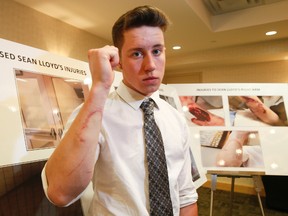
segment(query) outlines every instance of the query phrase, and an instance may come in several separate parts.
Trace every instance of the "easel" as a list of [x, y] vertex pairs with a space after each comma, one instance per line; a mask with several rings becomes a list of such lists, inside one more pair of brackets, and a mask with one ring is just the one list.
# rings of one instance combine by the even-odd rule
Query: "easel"
[[238, 178], [253, 178], [254, 186], [256, 191], [259, 204], [261, 210], [262, 216], [265, 216], [264, 211], [262, 204], [260, 193], [263, 188], [262, 180], [261, 179], [261, 175], [265, 174], [261, 172], [243, 172], [243, 173], [236, 171], [238, 172], [216, 171], [218, 172], [212, 171], [208, 171], [207, 173], [211, 174], [211, 187], [210, 208], [210, 216], [213, 216], [213, 209], [214, 193], [216, 190], [217, 177], [226, 177], [231, 178], [231, 182], [230, 201], [230, 210], [229, 215], [232, 216], [233, 205], [234, 195], [235, 179]]

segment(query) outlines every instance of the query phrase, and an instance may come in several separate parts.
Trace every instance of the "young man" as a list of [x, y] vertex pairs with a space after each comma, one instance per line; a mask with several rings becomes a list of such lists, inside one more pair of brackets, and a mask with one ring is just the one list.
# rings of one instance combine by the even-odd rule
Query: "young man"
[[[168, 171], [169, 185], [169, 193], [172, 201], [173, 213], [166, 215], [198, 215], [197, 204], [198, 196], [191, 175], [191, 163], [189, 154], [188, 133], [188, 128], [183, 117], [171, 106], [159, 97], [158, 89], [164, 76], [165, 58], [164, 33], [168, 24], [168, 19], [163, 13], [154, 7], [142, 6], [134, 9], [121, 16], [113, 27], [113, 39], [115, 46], [106, 46], [102, 48], [89, 50], [88, 56], [93, 83], [87, 100], [72, 118], [71, 123], [62, 140], [48, 161], [42, 173], [44, 189], [48, 198], [55, 204], [59, 206], [67, 206], [78, 198], [92, 179], [94, 194], [90, 209], [91, 215], [158, 215], [150, 212], [149, 191], [147, 163], [143, 127], [143, 113], [140, 106], [144, 99], [149, 97], [153, 99], [156, 105], [154, 113], [157, 124], [162, 134]], [[123, 71], [123, 80], [117, 90], [109, 95], [114, 76], [113, 69], [119, 65]]]

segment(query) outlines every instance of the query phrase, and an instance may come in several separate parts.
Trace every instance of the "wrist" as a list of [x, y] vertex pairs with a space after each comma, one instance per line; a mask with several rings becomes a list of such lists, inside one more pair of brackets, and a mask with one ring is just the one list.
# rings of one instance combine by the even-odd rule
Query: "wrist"
[[94, 107], [95, 111], [103, 111], [103, 110], [105, 103], [110, 91], [110, 86], [108, 87], [101, 83], [97, 83], [92, 85], [88, 96], [86, 102], [85, 100], [85, 104], [89, 104], [90, 106]]

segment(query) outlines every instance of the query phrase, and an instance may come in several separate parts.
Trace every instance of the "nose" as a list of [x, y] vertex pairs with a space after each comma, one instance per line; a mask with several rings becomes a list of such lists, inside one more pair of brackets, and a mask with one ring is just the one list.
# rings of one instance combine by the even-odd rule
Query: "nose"
[[144, 58], [143, 65], [145, 71], [148, 72], [154, 71], [156, 68], [155, 60], [153, 55], [149, 53], [150, 54], [146, 54]]

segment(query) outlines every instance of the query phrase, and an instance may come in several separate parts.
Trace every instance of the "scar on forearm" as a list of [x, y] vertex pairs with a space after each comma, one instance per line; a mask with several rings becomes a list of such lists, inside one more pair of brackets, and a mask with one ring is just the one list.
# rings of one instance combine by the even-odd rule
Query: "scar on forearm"
[[100, 111], [100, 109], [98, 110], [97, 108], [96, 110], [91, 112], [92, 113], [89, 113], [84, 122], [82, 125], [81, 130], [82, 130], [88, 127], [88, 125], [90, 121], [90, 120], [94, 114]]
[[76, 165], [71, 171], [67, 173], [67, 176], [71, 176], [74, 172], [78, 170], [78, 169], [81, 165], [83, 163], [84, 159], [83, 159], [77, 164]]

